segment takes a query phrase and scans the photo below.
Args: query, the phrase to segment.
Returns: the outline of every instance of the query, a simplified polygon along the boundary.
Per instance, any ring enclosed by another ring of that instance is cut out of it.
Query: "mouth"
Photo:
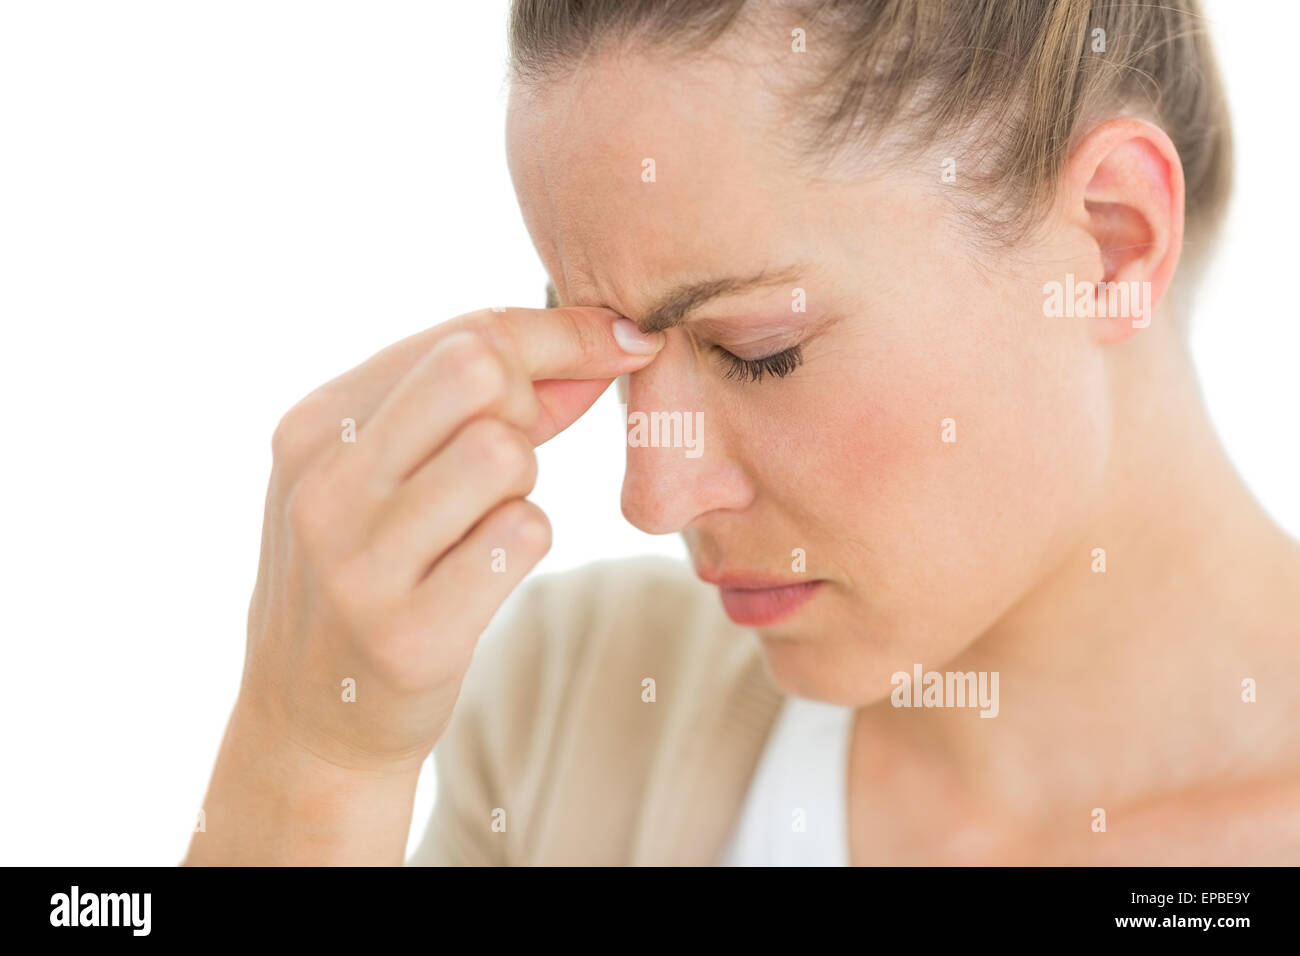
[[[790,618],[804,605],[814,597],[824,582],[820,580],[808,581],[790,581],[754,574],[720,574],[714,575],[696,572],[701,579],[718,586],[725,613],[737,625],[752,627],[762,627]]]

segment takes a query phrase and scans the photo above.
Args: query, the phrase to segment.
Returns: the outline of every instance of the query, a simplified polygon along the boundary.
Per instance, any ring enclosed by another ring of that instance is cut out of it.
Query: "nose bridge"
[[[627,401],[629,413],[636,410],[655,411],[703,411],[702,406],[706,398],[704,384],[701,379],[702,371],[697,365],[699,360],[686,336],[680,330],[667,332],[667,342],[656,359],[643,369],[627,376]]]
[[[628,377],[624,424],[627,446],[622,499],[623,514],[633,525],[650,534],[679,532],[698,515],[716,509],[742,509],[750,498],[749,483],[740,464],[729,456],[727,440],[709,406],[709,396],[703,376],[708,372],[698,366],[689,344],[679,342],[674,350],[670,341],[652,364]]]

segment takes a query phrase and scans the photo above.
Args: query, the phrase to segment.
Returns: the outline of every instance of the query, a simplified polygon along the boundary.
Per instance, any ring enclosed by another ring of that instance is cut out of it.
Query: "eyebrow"
[[[681,325],[691,313],[709,302],[719,298],[740,295],[764,288],[795,282],[805,271],[803,264],[794,264],[775,271],[766,269],[749,276],[735,276],[704,280],[679,285],[659,298],[637,323],[640,331],[647,334]],[[546,290],[547,308],[558,307],[558,297],[553,283],[548,278]]]

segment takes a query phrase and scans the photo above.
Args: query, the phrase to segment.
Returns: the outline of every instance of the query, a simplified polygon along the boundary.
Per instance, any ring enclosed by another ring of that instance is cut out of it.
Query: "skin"
[[[1081,132],[1062,169],[1056,202],[1039,229],[1010,249],[983,248],[939,179],[942,143],[930,162],[870,165],[854,175],[813,175],[790,157],[788,121],[734,41],[720,53],[686,60],[627,50],[590,57],[567,76],[510,92],[507,133],[510,169],[526,225],[563,305],[605,306],[639,321],[665,291],[682,282],[809,263],[801,274],[773,287],[712,301],[667,334],[659,356],[625,379],[628,410],[702,412],[705,454],[688,459],[679,448],[628,447],[622,506],[628,520],[649,534],[681,533],[698,572],[739,570],[791,577],[791,549],[807,552],[806,579],[825,583],[797,615],[757,631],[769,672],[787,693],[855,707],[849,778],[850,856],[853,863],[1300,863],[1300,547],[1271,523],[1232,468],[1208,421],[1170,293],[1183,245],[1183,178],[1175,149],[1160,128],[1132,117],[1103,117]],[[992,720],[967,710],[891,707],[892,673],[923,669],[999,672],[1001,712]],[[1044,318],[1043,284],[1081,280],[1150,281],[1155,310],[1149,326],[1135,329],[1129,317]],[[752,360],[801,342],[804,363],[784,379],[729,380],[715,346]],[[1241,702],[1242,679],[1258,682],[1258,702]],[[1107,811],[1107,832],[1092,833],[1093,808]],[[941,442],[941,420],[956,420],[957,441]],[[807,312],[791,311],[793,288],[806,290]],[[1093,548],[1106,549],[1107,572],[1093,573]],[[656,159],[656,182],[641,180],[643,158]]]
[[[616,377],[650,362],[665,336],[618,340],[616,330],[631,323],[604,308],[485,311],[466,314],[397,343],[307,396],[285,415],[275,432],[258,578],[251,603],[244,675],[204,802],[205,830],[195,833],[184,863],[194,865],[402,864],[419,769],[448,724],[477,640],[500,604],[551,545],[546,515],[525,498],[537,479],[535,448],[576,420]],[[340,422],[356,422],[355,442],[341,441]],[[356,700],[344,703],[343,684],[351,679]],[[499,548],[505,567],[491,560]]]

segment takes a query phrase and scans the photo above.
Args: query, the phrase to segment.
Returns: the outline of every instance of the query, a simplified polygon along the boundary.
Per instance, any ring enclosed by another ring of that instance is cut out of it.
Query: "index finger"
[[[643,367],[651,361],[667,341],[664,332],[642,334],[633,322],[613,310],[602,307],[569,306],[549,309],[510,308],[498,313],[473,313],[463,318],[475,323],[478,330],[487,334],[499,348],[512,351],[531,380],[608,380]]]
[[[661,331],[650,338],[658,344],[651,353],[639,354],[623,351],[615,337],[615,327],[640,335],[634,323],[610,309],[602,307],[570,306],[550,309],[514,308],[474,311],[433,325],[384,348],[357,367],[328,382],[325,387],[345,390],[358,421],[367,416],[382,402],[392,388],[443,338],[464,328],[485,336],[514,368],[525,370],[531,379],[609,379],[639,369],[655,357],[666,338]]]

